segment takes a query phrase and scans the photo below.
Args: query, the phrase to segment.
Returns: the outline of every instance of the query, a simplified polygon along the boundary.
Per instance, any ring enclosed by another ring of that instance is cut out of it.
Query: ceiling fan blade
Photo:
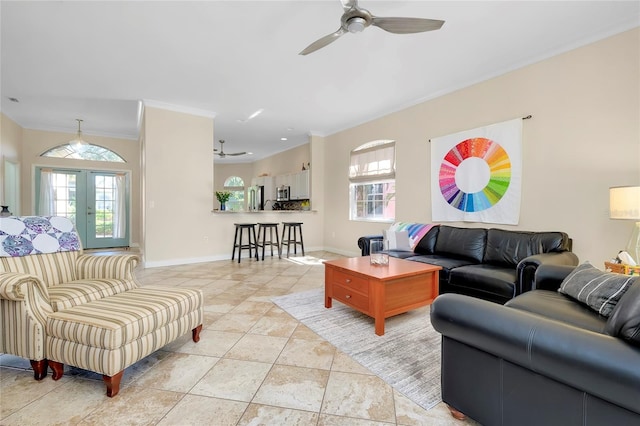
[[[358,7],[357,0],[341,0],[341,2],[345,11],[345,12],[355,7],[357,8]]]
[[[429,19],[419,18],[389,17],[373,17],[372,25],[376,26],[388,32],[398,34],[406,34],[423,32],[437,30],[441,28],[445,21]]]
[[[310,44],[309,46],[299,53],[299,55],[306,55],[322,48],[335,41],[341,36],[347,32],[344,28],[340,28],[340,29],[333,33],[323,37]]]
[[[237,156],[244,155],[247,153],[245,152],[241,152],[237,153],[232,153],[224,154],[227,156]]]

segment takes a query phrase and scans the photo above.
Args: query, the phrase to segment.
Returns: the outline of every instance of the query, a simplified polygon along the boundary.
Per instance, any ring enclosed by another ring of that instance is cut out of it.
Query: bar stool
[[[252,254],[252,249],[255,250],[255,257],[258,261],[258,254],[257,241],[256,236],[255,223],[234,223],[235,227],[235,233],[233,250],[232,255],[232,260],[234,260],[236,248],[238,249],[238,264],[241,260],[241,251],[249,249],[249,257],[253,257]],[[248,243],[244,244],[242,243],[244,230],[247,230]]]
[[[258,223],[258,238],[257,247],[262,247],[262,259],[264,262],[265,252],[265,247],[270,245],[271,249],[271,256],[273,256],[273,247],[275,246],[277,250],[278,257],[281,258],[280,242],[278,234],[278,223]],[[268,229],[270,236],[269,240],[266,239],[266,233]],[[276,241],[273,241],[273,233],[275,229],[275,233]]]
[[[297,254],[297,245],[301,246],[303,256],[305,255],[304,251],[304,247],[301,227],[303,223],[301,222],[283,222],[282,245],[282,251],[284,251],[284,246],[287,245],[287,258],[289,257],[290,245],[293,244],[294,246],[294,254]],[[293,229],[293,240],[291,237],[291,232]],[[287,238],[285,240],[285,234],[288,230]],[[297,237],[299,230],[299,242]]]

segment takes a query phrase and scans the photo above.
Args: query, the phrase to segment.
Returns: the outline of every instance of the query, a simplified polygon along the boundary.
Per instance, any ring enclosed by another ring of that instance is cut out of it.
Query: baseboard
[[[171,259],[159,261],[149,261],[143,260],[143,264],[145,269],[150,268],[172,266],[210,262],[224,260],[230,260],[230,255],[218,255],[216,256],[211,256],[195,258]]]
[[[223,254],[219,255],[181,259],[171,259],[159,261],[147,261],[143,259],[144,268],[149,268],[173,266],[209,262],[227,260],[231,260],[231,255],[227,254]],[[327,251],[349,257],[356,257],[360,256],[360,252],[354,252],[341,250],[333,248],[319,247],[310,247],[305,249],[305,253],[310,253],[320,251]],[[298,248],[298,254],[301,254],[300,250]],[[290,253],[291,256],[292,251]]]
[[[348,251],[330,247],[326,247],[322,249],[322,250],[342,255],[348,257],[360,257],[362,253],[358,250],[359,251]]]

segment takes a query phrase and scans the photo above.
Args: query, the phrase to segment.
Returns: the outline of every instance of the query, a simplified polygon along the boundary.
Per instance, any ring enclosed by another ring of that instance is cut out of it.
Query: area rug
[[[285,258],[287,260],[294,263],[301,265],[323,265],[324,259],[318,258],[311,256],[299,256],[295,257],[291,257]]]
[[[374,320],[334,300],[332,309],[324,308],[324,288],[272,298],[274,303],[319,335],[368,369],[403,394],[427,410],[441,402],[440,383],[440,358],[441,336],[432,328],[429,317],[429,307],[423,308],[389,318],[385,322],[385,335],[377,336],[374,331]]]

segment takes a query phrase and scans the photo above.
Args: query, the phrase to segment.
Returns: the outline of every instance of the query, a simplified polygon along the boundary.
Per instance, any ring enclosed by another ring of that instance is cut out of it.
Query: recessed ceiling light
[[[245,123],[261,114],[264,110],[265,109],[259,109],[253,113],[246,119],[237,119],[236,121],[240,123]]]
[[[247,152],[247,155],[253,155],[253,152]]]
[[[292,127],[288,127],[287,129],[288,131],[292,131],[295,129]]]
[[[265,109],[259,109],[249,116],[247,120],[250,120],[256,117],[261,114],[264,110]]]
[[[286,141],[289,140],[285,137],[281,137],[281,141]]]

